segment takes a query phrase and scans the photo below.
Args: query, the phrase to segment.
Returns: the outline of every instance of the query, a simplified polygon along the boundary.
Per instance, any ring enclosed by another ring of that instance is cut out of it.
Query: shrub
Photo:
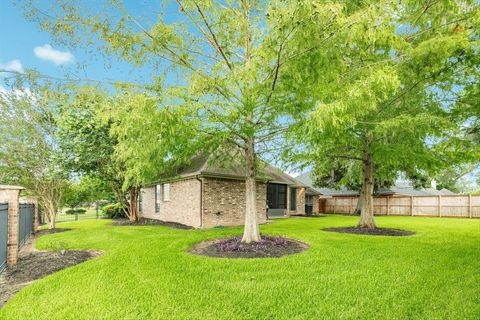
[[[116,204],[112,204],[106,205],[102,207],[102,210],[106,216],[107,217],[113,219],[127,218],[121,204],[117,203]]]
[[[80,209],[69,209],[65,211],[65,213],[70,215],[70,214],[74,215],[72,214],[84,214],[86,211],[86,209],[78,208]]]

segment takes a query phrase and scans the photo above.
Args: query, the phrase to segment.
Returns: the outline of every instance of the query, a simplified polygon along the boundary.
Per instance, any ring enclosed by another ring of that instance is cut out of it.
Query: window
[[[143,189],[140,189],[138,199],[138,208],[139,212],[142,212],[143,210]]]
[[[156,213],[160,212],[160,185],[156,185],[155,188],[155,211]]]
[[[296,210],[297,205],[296,204],[296,188],[290,188],[290,210]]]
[[[163,200],[166,201],[170,201],[170,184],[164,184],[163,187]]]

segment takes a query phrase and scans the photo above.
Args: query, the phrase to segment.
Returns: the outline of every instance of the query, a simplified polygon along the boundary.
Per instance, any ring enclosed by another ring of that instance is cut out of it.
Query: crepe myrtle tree
[[[4,183],[17,184],[24,186],[27,192],[38,197],[40,206],[47,220],[49,229],[55,229],[55,219],[61,203],[63,193],[67,185],[68,174],[63,171],[59,158],[58,140],[56,138],[57,127],[54,118],[60,102],[59,98],[48,84],[40,85],[34,82],[15,81],[0,92],[0,113],[2,117],[0,123],[0,174]]]
[[[379,187],[384,183],[391,184],[400,171],[407,176],[432,176],[445,166],[449,166],[471,156],[468,147],[469,143],[461,139],[461,128],[453,116],[456,104],[449,101],[473,82],[479,83],[475,73],[478,68],[478,7],[474,2],[454,1],[441,2],[431,1],[408,1],[402,3],[390,2],[383,14],[376,15],[368,24],[377,26],[370,32],[366,32],[367,25],[357,24],[350,29],[351,36],[361,39],[354,34],[360,33],[364,35],[363,41],[356,41],[352,54],[345,57],[346,73],[333,81],[328,93],[321,87],[313,91],[319,93],[315,110],[305,116],[292,135],[299,145],[296,159],[314,166],[317,178],[334,175],[333,180],[337,185],[361,184],[359,201],[361,214],[358,228],[375,228],[373,205],[373,194],[375,183]]]
[[[103,90],[93,86],[63,86],[65,98],[56,116],[56,121],[59,129],[57,135],[63,167],[74,175],[89,176],[96,177],[109,186],[115,196],[115,201],[121,205],[126,217],[133,222],[138,219],[137,203],[138,199],[138,188],[127,183],[125,163],[115,157],[115,151],[119,142],[116,136],[110,132],[116,124],[112,118],[105,119],[103,112],[113,103],[113,97],[107,90]]]
[[[187,105],[198,126],[197,131],[203,141],[227,143],[241,150],[244,159],[246,188],[245,228],[242,241],[249,243],[261,241],[257,217],[257,170],[259,154],[281,148],[281,137],[288,126],[304,111],[314,106],[310,83],[326,83],[324,90],[331,89],[330,82],[346,71],[339,48],[351,52],[357,37],[349,36],[351,26],[358,24],[365,26],[385,3],[356,1],[351,3],[315,1],[268,1],[252,0],[232,1],[188,0],[166,1],[161,5],[146,7],[144,15],[139,14],[140,8],[133,10],[119,1],[105,1],[104,6],[93,8],[86,3],[57,0],[56,5],[46,8],[34,1],[27,1],[24,7],[26,17],[38,23],[42,30],[49,31],[57,42],[71,47],[75,46],[102,53],[106,57],[114,56],[137,67],[146,66],[143,80],[150,84],[152,93],[162,96],[167,92],[171,97],[155,106],[173,110],[182,105]],[[169,137],[156,135],[152,132],[142,132],[163,141],[180,136],[184,126],[169,126]],[[125,152],[122,157],[133,157],[133,153]],[[158,156],[149,160],[158,162]],[[131,140],[126,132],[125,141]],[[96,45],[100,50],[91,50]]]
[[[153,182],[160,177],[174,174],[173,169],[186,163],[198,150],[199,140],[195,138],[198,128],[195,118],[191,116],[191,110],[183,105],[161,108],[162,102],[166,93],[153,95],[133,90],[123,90],[116,95],[110,97],[101,109],[101,116],[102,123],[109,123],[110,131],[110,136],[116,140],[113,150],[113,156],[116,162],[124,168],[122,172],[123,182],[123,190],[129,190],[129,211],[131,216],[138,218],[139,211],[138,204],[142,185]]]

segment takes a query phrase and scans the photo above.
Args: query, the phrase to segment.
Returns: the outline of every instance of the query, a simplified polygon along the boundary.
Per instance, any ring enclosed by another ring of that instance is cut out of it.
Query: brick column
[[[320,200],[318,195],[315,195],[311,198],[313,198],[313,204],[312,213],[315,214],[319,214],[319,200]]]
[[[296,203],[296,214],[302,215],[305,214],[305,196],[306,188],[302,187],[297,187],[296,190],[296,198],[297,196]]]
[[[20,193],[23,188],[14,186],[0,186],[0,189],[2,196],[0,197],[8,202],[8,224],[7,253],[7,265],[10,267],[16,264],[18,259],[18,252],[19,222],[19,199]]]

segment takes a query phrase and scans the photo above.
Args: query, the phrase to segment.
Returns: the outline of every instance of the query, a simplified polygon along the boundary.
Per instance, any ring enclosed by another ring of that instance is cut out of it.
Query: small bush
[[[80,209],[69,209],[65,211],[65,213],[70,215],[77,214],[84,214],[86,213],[86,209],[78,208]]]
[[[116,204],[112,204],[103,206],[102,209],[102,210],[106,216],[107,217],[113,219],[127,218],[121,204],[117,203]]]

